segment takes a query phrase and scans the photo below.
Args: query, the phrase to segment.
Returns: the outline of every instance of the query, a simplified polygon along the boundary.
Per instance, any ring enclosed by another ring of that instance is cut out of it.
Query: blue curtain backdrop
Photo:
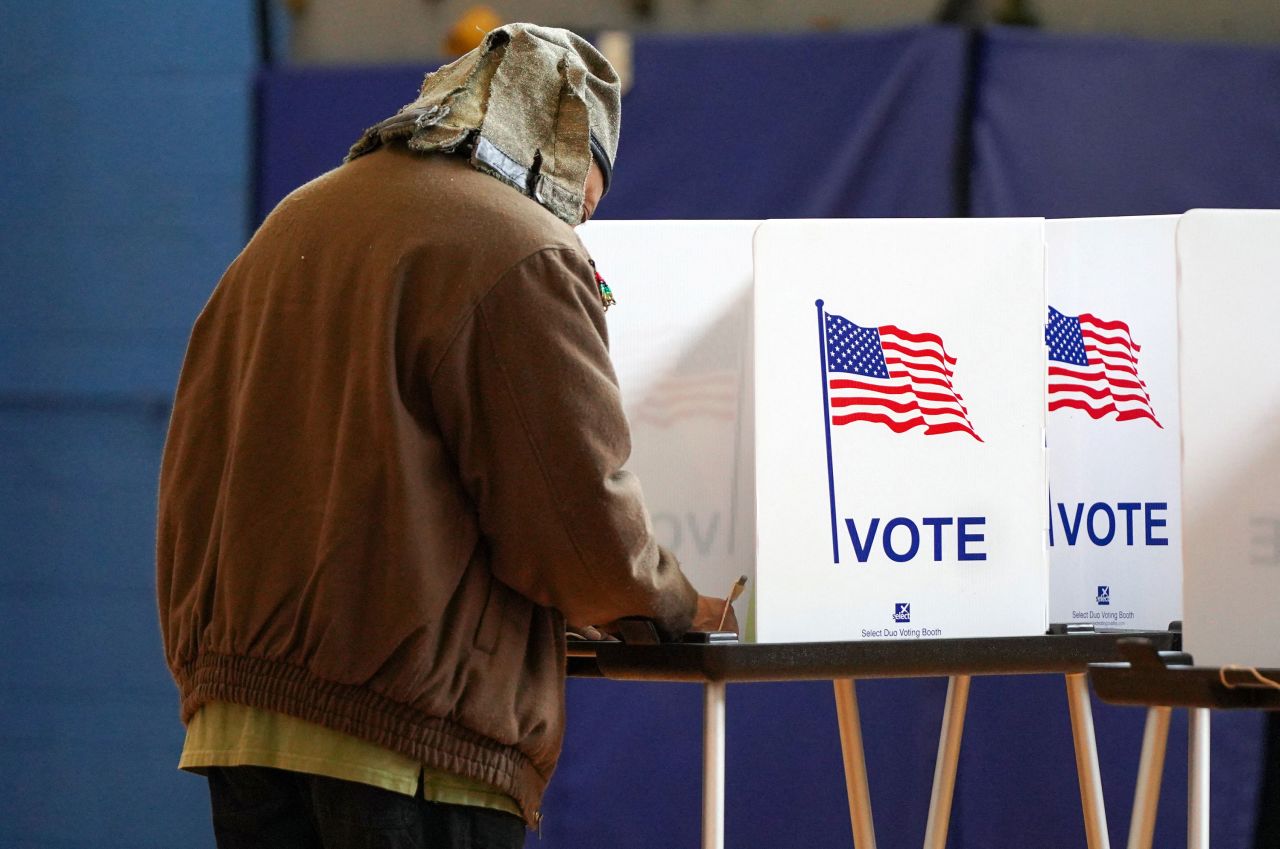
[[[58,0],[7,16],[0,34],[0,106],[15,130],[0,140],[0,447],[0,847],[212,847],[204,784],[174,770],[181,741],[175,693],[160,656],[152,572],[154,488],[167,411],[187,331],[217,278],[243,242],[251,199],[259,217],[292,188],[335,165],[361,130],[413,98],[424,68],[267,70],[259,78],[258,173],[251,178],[252,4],[178,16],[157,0],[132,0],[104,9]],[[982,215],[1102,215],[1176,212],[1192,206],[1280,206],[1280,52],[1270,50],[1060,37],[996,30],[972,42],[962,31],[925,28],[877,34],[745,38],[640,38],[635,45],[636,86],[627,96],[617,179],[600,217],[653,218],[952,215],[966,210]],[[686,846],[698,843],[700,694],[695,686],[576,681],[569,684],[569,738],[547,802],[542,847]],[[1062,680],[1053,676],[975,680],[953,819],[951,847],[1079,846],[1083,838]],[[728,840],[735,848],[849,844],[830,684],[733,685],[729,690]],[[920,845],[945,682],[920,679],[859,684],[880,845]],[[1262,738],[1258,716],[1222,713],[1214,717],[1214,844],[1229,849],[1249,847]],[[1113,845],[1125,838],[1143,712],[1094,704]],[[1185,842],[1185,722],[1175,718],[1156,842],[1163,846]]]
[[[690,38],[637,38],[634,48],[635,85],[623,100],[622,135],[614,183],[598,217],[632,219],[881,216],[940,216],[954,214],[952,175],[965,73],[965,34],[957,30],[926,28],[868,35]],[[259,215],[263,215],[291,189],[335,166],[363,130],[415,97],[424,72],[419,68],[362,68],[347,70],[277,69],[263,73]]]
[[[1280,208],[1280,49],[1150,42],[1129,39],[1065,37],[997,28],[982,38],[973,130],[972,214],[979,216],[1018,216],[1075,217],[1179,213],[1198,207]]]

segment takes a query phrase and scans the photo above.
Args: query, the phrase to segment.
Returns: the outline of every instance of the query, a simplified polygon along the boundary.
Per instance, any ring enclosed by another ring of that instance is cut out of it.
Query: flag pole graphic
[[[826,448],[833,555],[833,564],[840,564],[839,553],[831,440],[831,421],[827,369],[827,344],[824,317],[824,300],[818,299],[815,303],[817,308],[818,334],[824,410],[824,430],[826,438]]]

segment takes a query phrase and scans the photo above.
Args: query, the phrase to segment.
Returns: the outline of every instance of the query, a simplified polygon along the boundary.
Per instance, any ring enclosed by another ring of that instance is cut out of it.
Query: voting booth
[[[756,636],[764,642],[1029,635],[1046,628],[1045,492],[1042,315],[1043,223],[1036,219],[1015,220],[914,220],[770,221],[758,228],[755,239],[756,484],[757,532]]]
[[[1071,625],[1160,630],[1181,617],[1181,527],[1175,234],[1180,216],[1051,220],[1046,222],[1047,372],[1047,440],[1049,472],[1050,622]]]
[[[1280,669],[1280,632],[1275,609],[1280,593],[1280,369],[1275,364],[1275,323],[1280,313],[1280,211],[1195,210],[1182,217],[1177,232],[1183,447],[1183,513],[1185,520],[1185,595],[1184,647],[1200,666],[1238,665]]]

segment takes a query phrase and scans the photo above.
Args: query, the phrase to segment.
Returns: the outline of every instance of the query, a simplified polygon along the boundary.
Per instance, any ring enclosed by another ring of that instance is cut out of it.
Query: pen
[[[724,626],[733,603],[740,597],[744,589],[748,579],[746,575],[742,575],[733,585],[726,599],[725,605],[718,625],[716,630],[723,630]]]

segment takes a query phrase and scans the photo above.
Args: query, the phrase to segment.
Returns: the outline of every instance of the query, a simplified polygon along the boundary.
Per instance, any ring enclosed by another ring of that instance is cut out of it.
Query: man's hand
[[[726,599],[699,595],[694,619],[690,627],[691,631],[731,631],[739,634],[739,626],[732,605]],[[599,627],[591,626],[569,626],[568,631],[571,636],[593,641],[617,639],[613,636],[617,631],[616,624],[610,623]]]
[[[592,641],[600,641],[613,640],[614,638],[604,631],[593,626],[573,626],[571,625],[566,628],[569,638],[579,638]]]

